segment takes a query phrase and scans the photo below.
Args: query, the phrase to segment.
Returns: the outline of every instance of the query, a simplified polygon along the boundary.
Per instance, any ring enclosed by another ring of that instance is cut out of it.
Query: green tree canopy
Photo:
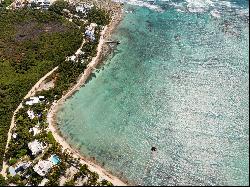
[[[63,8],[64,9],[68,9],[69,7],[69,3],[63,0],[58,0],[56,1],[50,6],[48,10],[51,11],[52,11],[60,15],[62,15]]]

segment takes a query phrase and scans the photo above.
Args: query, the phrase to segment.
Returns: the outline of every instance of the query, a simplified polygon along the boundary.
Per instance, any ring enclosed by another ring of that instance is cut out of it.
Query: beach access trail
[[[48,77],[55,72],[58,68],[58,66],[56,67],[41,78],[32,88],[24,98],[25,99],[26,99],[32,96],[36,93],[36,91],[40,86],[41,83]],[[9,143],[11,139],[12,134],[12,130],[15,126],[15,116],[17,113],[22,107],[22,101],[14,112],[12,118],[10,127],[8,133],[7,141],[5,149],[5,154],[8,148]],[[6,177],[6,170],[8,166],[6,162],[4,160],[3,163],[1,174],[5,177]]]

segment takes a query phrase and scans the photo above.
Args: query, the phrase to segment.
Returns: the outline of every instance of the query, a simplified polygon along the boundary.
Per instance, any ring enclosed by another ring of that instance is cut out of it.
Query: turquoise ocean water
[[[104,66],[97,70],[91,80],[63,105],[57,116],[59,127],[70,143],[80,149],[82,153],[88,157],[95,157],[98,162],[116,175],[126,178],[132,183],[144,185],[249,185],[249,124],[249,58],[248,54],[249,50],[249,6],[247,1],[228,1],[202,0],[172,1],[157,1],[154,5],[140,1],[129,1],[125,8],[125,17],[112,37],[122,42],[107,59]],[[153,145],[157,147],[157,153],[152,155],[150,150]]]

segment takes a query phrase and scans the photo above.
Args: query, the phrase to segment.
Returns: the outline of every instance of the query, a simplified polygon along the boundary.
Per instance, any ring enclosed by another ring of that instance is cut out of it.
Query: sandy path
[[[58,66],[56,67],[41,78],[32,88],[24,98],[25,99],[26,99],[34,95],[42,82],[53,73],[58,69]],[[15,126],[15,116],[20,109],[21,107],[22,109],[22,104],[21,102],[15,111],[14,111],[11,122],[11,125],[9,129],[7,141],[5,151],[8,149],[9,142],[10,142],[12,134],[12,130]],[[7,167],[6,162],[3,162],[3,167],[1,173],[4,176],[6,176],[6,171]]]

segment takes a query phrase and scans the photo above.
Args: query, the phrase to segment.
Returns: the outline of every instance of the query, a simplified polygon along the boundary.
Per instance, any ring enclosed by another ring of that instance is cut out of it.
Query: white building
[[[81,49],[78,49],[76,53],[74,54],[77,56],[82,55],[80,54],[84,54],[83,50],[82,52]]]
[[[90,25],[86,27],[85,36],[86,36],[92,40],[90,41],[94,41],[95,39],[95,34],[94,36],[95,31],[95,27],[98,25],[95,23],[91,23]]]
[[[26,169],[31,166],[32,162],[28,161],[30,162],[22,162],[18,164],[15,168],[15,171],[18,172]]]
[[[27,100],[25,104],[27,105],[31,105],[30,106],[34,104],[38,104],[40,101],[38,97],[30,97],[30,99],[28,102]]]
[[[40,100],[44,100],[45,98],[45,96],[39,96],[38,97]]]
[[[27,112],[28,116],[30,119],[34,119],[35,117],[35,115],[33,111],[32,110],[28,110]]]
[[[40,161],[33,167],[34,171],[40,175],[41,176],[45,176],[50,170],[53,166],[59,164],[61,162],[58,156],[54,154],[47,160],[44,160]]]
[[[13,133],[12,136],[15,140],[17,137],[17,133]]]
[[[72,55],[72,56],[67,57],[67,61],[76,61],[76,55]]]
[[[52,162],[45,160],[41,160],[43,161],[40,161],[33,167],[34,171],[40,175],[40,176],[44,176],[49,172],[53,165]]]
[[[40,133],[40,130],[38,125],[37,125],[34,127],[29,129],[29,132],[33,132],[33,136],[35,136]]]
[[[30,3],[34,3],[35,4],[41,8],[44,9],[48,9],[50,5],[51,5],[53,1],[51,0],[31,0]]]
[[[46,98],[43,96],[40,96],[36,97],[30,97],[30,99],[24,103],[27,105],[30,105],[31,106],[35,104],[37,104],[44,100]]]
[[[93,6],[93,5],[84,4],[80,4],[76,6],[76,12],[80,12],[84,14],[88,12]]]
[[[28,143],[28,146],[32,153],[32,155],[37,155],[43,152],[43,151],[46,147],[46,145],[42,145],[44,144],[36,140],[35,140],[32,142]]]
[[[84,6],[83,5],[80,5],[76,6],[76,12],[78,12],[85,13],[86,11]]]
[[[46,178],[44,178],[38,186],[45,186],[46,184],[49,180]]]

